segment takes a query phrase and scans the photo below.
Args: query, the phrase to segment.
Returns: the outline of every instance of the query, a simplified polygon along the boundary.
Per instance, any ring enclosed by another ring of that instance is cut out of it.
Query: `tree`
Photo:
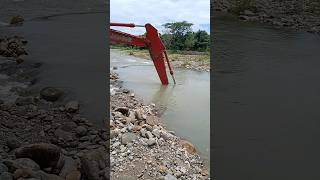
[[[205,51],[209,49],[210,41],[210,36],[206,31],[202,30],[198,30],[194,35],[194,50],[201,51]]]
[[[182,50],[186,49],[185,42],[186,44],[187,37],[187,33],[189,37],[191,32],[192,32],[191,27],[194,24],[183,21],[181,22],[179,22],[167,23],[163,25],[166,29],[167,30],[169,35],[171,35],[170,42],[170,46],[168,46],[172,49]],[[191,39],[187,40],[190,41],[190,40]]]

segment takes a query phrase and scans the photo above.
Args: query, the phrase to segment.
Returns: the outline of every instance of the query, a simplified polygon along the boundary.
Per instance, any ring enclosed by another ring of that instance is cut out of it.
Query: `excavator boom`
[[[165,62],[167,62],[169,70],[175,84],[175,80],[173,74],[173,69],[172,65],[171,65],[166,53],[165,47],[159,36],[157,29],[152,26],[151,24],[147,24],[143,26],[141,25],[136,25],[132,23],[110,23],[110,26],[117,26],[134,28],[135,27],[145,27],[146,31],[146,36],[138,36],[132,35],[127,33],[112,29],[110,29],[110,40],[111,44],[122,44],[133,45],[143,47],[147,47],[149,50],[150,55],[162,84],[165,85],[169,84],[166,71]]]

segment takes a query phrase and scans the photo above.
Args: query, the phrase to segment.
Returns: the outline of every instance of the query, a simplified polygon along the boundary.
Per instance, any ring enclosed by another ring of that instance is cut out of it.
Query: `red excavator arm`
[[[146,31],[146,37],[132,35],[130,34],[119,31],[118,30],[110,29],[110,40],[111,44],[125,44],[138,46],[142,47],[146,47],[149,49],[150,55],[160,79],[162,84],[165,85],[169,84],[166,72],[165,62],[167,62],[169,70],[175,85],[175,80],[173,74],[173,68],[169,61],[165,48],[165,47],[159,36],[157,29],[152,26],[151,24],[147,24],[143,26],[141,25],[137,25],[130,23],[110,23],[110,26],[114,26],[131,27],[131,28],[136,27],[145,27]]]

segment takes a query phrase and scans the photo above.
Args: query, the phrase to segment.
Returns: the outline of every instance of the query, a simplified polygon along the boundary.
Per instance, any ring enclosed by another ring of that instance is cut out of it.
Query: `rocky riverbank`
[[[320,33],[320,1],[314,0],[307,1],[293,0],[287,0],[283,1],[277,0],[264,0],[260,1],[250,0],[242,0],[238,1],[226,0],[217,0],[213,1],[212,8],[215,11],[219,11],[228,12],[234,14],[238,16],[240,20],[245,21],[252,21],[264,23],[272,25],[276,27],[282,27],[306,31],[314,33]]]
[[[62,90],[52,87],[46,87],[40,90],[33,89],[33,85],[37,82],[36,76],[42,64],[17,61],[21,54],[27,54],[23,38],[19,37],[14,37],[10,38],[1,38],[0,74],[0,147],[0,180],[22,180],[26,179],[53,180],[66,179],[71,180],[90,179],[88,180],[109,179],[109,135],[107,129],[94,127],[90,121],[80,116],[78,112],[80,107],[78,101],[71,101],[65,104],[61,104],[58,100],[63,94]]]
[[[142,103],[142,100],[136,97],[134,93],[122,87],[117,74],[113,72],[110,74],[111,88],[110,86],[111,102],[110,137],[110,151],[111,179],[164,179],[168,180],[179,179],[209,179],[209,172],[204,163],[196,151],[195,147],[189,142],[175,136],[174,132],[167,131],[161,122],[155,104],[146,105]]]

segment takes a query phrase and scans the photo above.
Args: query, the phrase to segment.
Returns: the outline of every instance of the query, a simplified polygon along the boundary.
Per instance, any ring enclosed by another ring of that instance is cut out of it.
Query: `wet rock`
[[[78,166],[77,162],[73,159],[69,157],[64,157],[64,163],[63,167],[60,172],[59,176],[64,177],[62,178],[66,178],[66,177],[70,172],[77,171]]]
[[[156,116],[148,116],[146,119],[146,123],[152,126],[157,125],[159,124],[159,120],[157,119],[160,119]]]
[[[5,172],[1,174],[0,175],[0,180],[13,180],[13,177],[11,173]]]
[[[68,102],[65,106],[66,111],[70,112],[71,113],[77,112],[79,109],[79,103],[76,101],[72,101]]]
[[[16,150],[15,154],[17,158],[29,158],[33,160],[40,165],[41,168],[54,167],[56,166],[58,161],[60,157],[60,148],[55,145],[51,144],[44,143],[40,143],[38,144],[32,144],[21,147],[17,149]]]
[[[82,126],[78,126],[76,129],[77,135],[81,137],[86,135],[87,133],[87,129],[86,128]]]
[[[87,153],[80,158],[82,166],[82,170],[87,178],[89,179],[87,180],[100,180],[99,172],[106,167],[107,164],[106,159],[107,153],[102,149],[97,149]]]
[[[127,144],[137,139],[137,136],[133,133],[126,133],[122,135],[121,138],[121,143],[126,145]]]
[[[47,87],[43,88],[40,92],[41,98],[42,98],[48,101],[57,101],[63,94],[64,93],[60,90],[52,87]]]
[[[191,154],[192,154],[196,153],[196,149],[193,144],[185,140],[180,140],[180,143],[187,151],[188,152]]]
[[[11,150],[18,148],[22,145],[21,144],[16,138],[11,138],[13,137],[9,138],[6,140],[6,144],[9,148]]]
[[[115,111],[119,112],[125,116],[129,116],[129,108],[125,107],[119,107],[115,109]]]
[[[4,160],[3,162],[8,168],[9,172],[13,172],[18,169],[24,169],[39,170],[40,168],[40,167],[37,163],[32,160],[28,158],[19,158],[15,160]]]
[[[24,18],[22,16],[18,15],[17,16],[13,16],[10,21],[11,26],[12,25],[21,24],[24,22]]]

